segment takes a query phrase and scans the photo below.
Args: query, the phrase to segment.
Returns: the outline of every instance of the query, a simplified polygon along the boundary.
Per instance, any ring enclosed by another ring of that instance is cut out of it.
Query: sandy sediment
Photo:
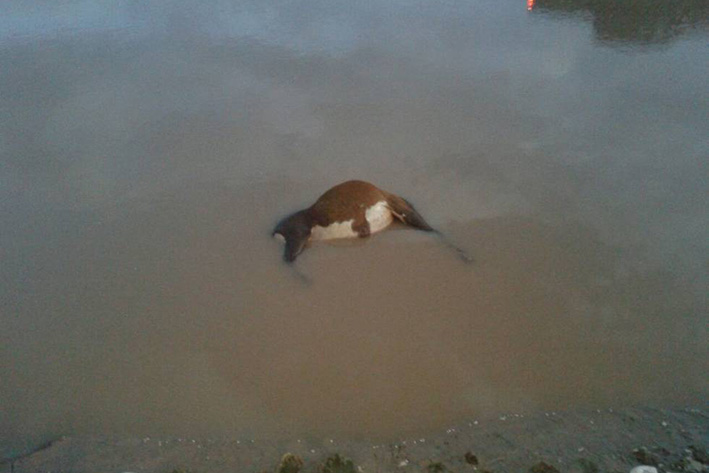
[[[627,472],[639,465],[654,466],[658,472],[708,472],[709,416],[704,405],[699,408],[633,408],[511,414],[482,419],[469,419],[430,435],[408,436],[386,442],[332,438],[276,440],[241,438],[161,438],[63,437],[30,452],[2,461],[0,473],[51,472],[152,472],[161,473],[184,472],[200,473],[219,472],[277,472],[283,455],[290,453],[297,457],[296,470],[304,472],[422,472],[431,473],[454,472],[612,472]]]

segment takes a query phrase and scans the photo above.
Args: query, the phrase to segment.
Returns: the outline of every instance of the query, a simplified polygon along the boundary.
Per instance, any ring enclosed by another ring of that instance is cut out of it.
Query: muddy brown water
[[[562,2],[537,2],[530,12],[522,2],[418,3],[360,6],[337,2],[298,8],[273,3],[224,4],[217,10],[191,2],[123,4],[63,2],[36,8],[29,2],[0,7],[0,318],[0,446],[6,455],[58,434],[258,436],[315,435],[388,437],[443,428],[457,420],[499,413],[595,406],[705,402],[709,390],[709,336],[707,323],[709,99],[705,6],[685,1],[679,16],[664,1],[648,2],[664,15],[622,10],[628,21],[608,24],[604,1],[587,2],[585,9]],[[313,282],[306,287],[281,261],[282,247],[268,235],[278,218],[308,205],[330,186],[350,178],[369,180],[412,201],[429,221],[477,259],[466,266],[430,235],[398,227],[363,241],[313,245],[296,264]]]

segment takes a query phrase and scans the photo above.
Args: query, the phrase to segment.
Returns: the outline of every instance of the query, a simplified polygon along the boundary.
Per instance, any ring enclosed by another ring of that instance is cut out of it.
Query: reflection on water
[[[709,394],[707,312],[709,217],[706,207],[709,137],[706,37],[688,35],[661,48],[615,50],[589,41],[586,20],[556,22],[526,11],[524,4],[483,1],[472,4],[355,6],[334,1],[306,7],[257,3],[224,4],[216,11],[186,1],[174,4],[71,2],[42,11],[21,4],[0,7],[0,275],[0,426],[4,453],[46,436],[81,432],[190,435],[313,434],[388,436],[439,428],[462,417],[535,409],[703,400]],[[307,288],[281,264],[282,247],[268,236],[276,220],[311,203],[326,188],[350,178],[365,179],[410,199],[426,218],[477,258],[474,267],[462,264],[427,234],[399,228],[365,241],[317,245],[298,258],[299,269],[315,281]],[[654,2],[662,24],[673,24],[678,15],[663,2]],[[684,24],[702,24],[701,13],[681,14]],[[620,37],[634,37],[634,22],[621,25]],[[537,1],[532,12],[557,8]]]
[[[668,0],[626,1],[604,0],[529,0],[528,9],[536,12],[563,15],[571,14],[591,17],[595,34],[598,39],[611,45],[620,43],[639,44],[656,44],[665,43],[689,31],[709,28],[709,3],[703,0]]]

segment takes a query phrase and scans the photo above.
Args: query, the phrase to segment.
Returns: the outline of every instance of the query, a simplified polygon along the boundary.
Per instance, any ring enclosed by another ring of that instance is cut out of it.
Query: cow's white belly
[[[358,236],[358,234],[352,230],[352,224],[355,220],[353,219],[346,221],[333,223],[325,227],[317,225],[312,228],[310,239],[313,240],[325,240],[345,238],[353,238]]]
[[[318,226],[314,226],[311,231],[310,239],[315,241],[318,240],[326,240],[346,238],[354,238],[360,236],[352,229],[353,219],[345,221],[332,223],[326,227]],[[370,228],[370,233],[375,233],[384,229],[392,223],[393,217],[388,205],[385,201],[381,201],[368,208],[365,212],[365,217],[369,224]]]

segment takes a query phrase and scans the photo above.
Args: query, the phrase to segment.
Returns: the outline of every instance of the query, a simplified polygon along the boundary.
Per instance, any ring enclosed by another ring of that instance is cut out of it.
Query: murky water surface
[[[15,452],[33,441],[59,434],[100,433],[127,435],[320,435],[385,437],[440,428],[476,416],[544,409],[703,401],[709,393],[708,272],[709,82],[706,1],[646,1],[643,9],[607,2],[522,1],[428,2],[220,2],[62,2],[7,2],[0,7],[0,420],[3,452]],[[430,235],[406,229],[381,233],[364,242],[313,245],[296,264],[314,283],[307,287],[281,262],[282,247],[268,233],[280,217],[310,204],[329,187],[350,178],[366,179],[410,199],[432,224],[476,257],[475,265],[464,265]]]

